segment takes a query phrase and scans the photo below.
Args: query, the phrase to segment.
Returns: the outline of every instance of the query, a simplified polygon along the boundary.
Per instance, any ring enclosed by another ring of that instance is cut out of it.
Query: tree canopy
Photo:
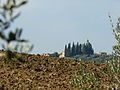
[[[92,45],[89,41],[88,39],[87,42],[83,44],[79,44],[78,41],[76,45],[73,41],[72,47],[70,42],[68,45],[65,45],[65,51],[64,49],[65,55],[66,57],[70,57],[78,55],[86,54],[90,55],[94,54],[94,48],[93,50]]]

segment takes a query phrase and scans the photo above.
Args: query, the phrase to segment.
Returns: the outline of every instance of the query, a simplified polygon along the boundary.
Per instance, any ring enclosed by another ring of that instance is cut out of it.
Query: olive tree
[[[109,16],[110,22],[112,26],[114,35],[116,40],[116,45],[113,46],[112,59],[112,60],[107,61],[107,62],[111,69],[113,71],[111,72],[114,77],[115,77],[119,84],[120,84],[120,16],[118,19],[116,24],[114,25],[110,15]],[[111,87],[115,89],[120,89],[120,86],[119,85],[115,85],[115,87]]]
[[[0,44],[2,47],[4,49],[9,52],[14,51],[24,52],[26,53],[32,50],[33,46],[34,45],[29,45],[28,42],[29,41],[25,39],[21,39],[21,35],[23,30],[22,28],[18,28],[18,26],[14,31],[12,30],[7,30],[10,29],[11,24],[15,21],[14,20],[20,16],[21,12],[18,12],[18,8],[19,8],[27,3],[29,1],[23,0],[1,0],[0,3],[0,39],[3,40],[4,43],[0,43]]]

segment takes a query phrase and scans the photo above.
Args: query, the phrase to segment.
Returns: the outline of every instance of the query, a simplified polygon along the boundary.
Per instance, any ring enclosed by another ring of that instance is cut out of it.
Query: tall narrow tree
[[[68,57],[72,56],[71,55],[71,43],[69,43],[68,46]]]
[[[74,42],[73,42],[71,54],[71,56],[75,56],[75,50],[76,52],[75,47],[75,46]]]
[[[87,54],[87,48],[85,43],[83,44],[82,45],[81,49],[82,53],[83,54]]]
[[[88,41],[90,40],[87,40],[86,47],[87,49],[86,54],[91,54],[89,55],[94,54],[94,51],[90,42]]]
[[[82,45],[81,43],[78,48],[78,55],[81,55],[82,53],[82,49],[81,51]]]
[[[79,44],[78,41],[75,49],[75,55],[79,55]]]
[[[65,51],[64,49],[65,55],[66,58],[68,55],[68,49],[66,44],[65,47]]]

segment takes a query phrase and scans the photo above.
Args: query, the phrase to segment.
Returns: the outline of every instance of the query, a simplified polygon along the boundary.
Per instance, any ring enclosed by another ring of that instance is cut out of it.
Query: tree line
[[[87,42],[83,44],[79,44],[78,41],[76,45],[73,41],[73,43],[71,46],[71,43],[68,43],[68,45],[65,45],[65,51],[64,49],[65,55],[65,57],[72,57],[78,55],[82,55],[86,54],[90,55],[94,54],[94,48],[93,50],[92,45],[89,41],[88,39]]]

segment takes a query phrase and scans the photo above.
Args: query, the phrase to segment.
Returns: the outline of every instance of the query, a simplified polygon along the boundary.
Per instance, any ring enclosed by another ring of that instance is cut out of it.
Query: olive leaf
[[[5,36],[4,32],[0,32],[0,38],[3,38],[1,39],[6,40],[6,36]]]
[[[19,39],[22,33],[22,29],[18,29],[18,27],[15,32],[16,36],[16,39]]]
[[[20,16],[21,13],[20,12],[15,15],[11,17],[11,21],[13,22],[16,18]]]
[[[16,0],[13,0],[13,3],[16,4]]]
[[[3,49],[6,49],[5,45],[3,44],[1,44]]]
[[[27,1],[23,1],[18,5],[21,6],[27,3]]]
[[[9,22],[5,22],[4,24],[3,22],[4,30],[5,30],[9,28],[10,27],[10,23]]]
[[[21,40],[17,40],[17,41],[22,43],[23,42],[28,42],[28,40],[22,39]]]
[[[15,33],[14,33],[11,31],[10,30],[8,39],[9,41],[16,40],[16,36]]]

